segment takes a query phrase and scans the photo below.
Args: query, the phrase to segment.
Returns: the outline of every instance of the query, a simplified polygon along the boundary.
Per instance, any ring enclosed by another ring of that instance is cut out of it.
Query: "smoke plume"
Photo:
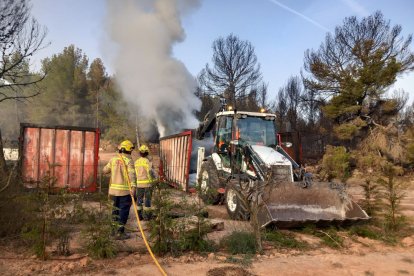
[[[124,1],[108,0],[108,6],[107,25],[109,37],[115,46],[115,53],[111,53],[117,81],[127,100],[138,106],[140,113],[145,116],[145,120],[151,120],[156,123],[160,136],[168,135],[185,128],[195,128],[198,122],[192,112],[200,108],[200,100],[193,94],[196,85],[194,77],[190,74],[183,63],[172,56],[172,48],[175,43],[182,42],[186,36],[179,17],[199,6],[198,0],[128,0]]]

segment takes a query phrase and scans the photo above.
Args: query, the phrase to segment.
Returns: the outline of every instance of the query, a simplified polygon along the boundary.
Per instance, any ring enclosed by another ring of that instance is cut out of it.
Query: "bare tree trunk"
[[[261,253],[263,249],[262,244],[261,232],[261,228],[258,221],[258,211],[259,207],[256,203],[252,203],[255,205],[251,207],[250,222],[253,229],[255,238],[256,246],[256,251],[260,253]]]
[[[254,190],[253,195],[249,202],[248,198],[246,200],[248,203],[250,215],[250,224],[253,228],[256,246],[256,250],[258,253],[262,253],[263,249],[262,244],[261,231],[261,227],[259,223],[258,216],[259,210],[261,206],[261,202],[260,204],[259,199],[260,194],[258,190],[260,189],[259,186],[260,185],[257,181]]]
[[[7,168],[4,155],[3,146],[3,142],[1,134],[1,128],[0,131],[0,177],[5,176],[6,176],[7,170]]]

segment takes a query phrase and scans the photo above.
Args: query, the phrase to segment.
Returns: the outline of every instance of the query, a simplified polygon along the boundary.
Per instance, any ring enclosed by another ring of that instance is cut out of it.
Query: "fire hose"
[[[125,169],[125,173],[131,198],[132,198],[133,207],[138,226],[147,249],[147,250],[150,254],[154,262],[158,268],[162,275],[166,276],[167,274],[166,273],[159,263],[152,251],[145,235],[139,217],[137,209],[137,205],[133,194],[132,193],[132,187],[128,172],[127,166],[123,157],[120,153],[119,155],[120,159],[121,159]]]

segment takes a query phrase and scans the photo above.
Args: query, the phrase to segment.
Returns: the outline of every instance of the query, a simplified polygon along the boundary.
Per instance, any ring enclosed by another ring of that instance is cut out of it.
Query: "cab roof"
[[[276,117],[276,115],[271,113],[252,112],[245,111],[236,111],[236,114],[244,114],[249,116],[258,117],[267,117],[271,116],[272,117]],[[216,114],[217,117],[222,116],[233,115],[234,113],[234,111],[221,111]]]

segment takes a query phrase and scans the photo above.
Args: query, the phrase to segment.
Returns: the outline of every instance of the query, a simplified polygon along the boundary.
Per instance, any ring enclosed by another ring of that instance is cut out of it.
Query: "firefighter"
[[[140,220],[148,220],[152,218],[151,206],[152,186],[156,181],[156,177],[153,169],[152,164],[148,158],[149,150],[148,146],[142,145],[139,149],[139,153],[140,157],[135,162],[135,169],[137,180],[137,196],[138,214]]]
[[[116,234],[118,239],[128,239],[129,235],[125,231],[125,225],[127,222],[132,201],[131,196],[135,196],[136,190],[136,178],[134,170],[133,161],[131,158],[131,154],[134,148],[133,142],[125,139],[118,147],[118,156],[112,158],[109,162],[103,169],[103,173],[107,174],[111,173],[110,183],[108,195],[113,202],[113,206],[112,211],[113,219],[119,226],[118,230]],[[132,187],[132,190],[129,189],[127,174],[128,174],[130,183]]]

